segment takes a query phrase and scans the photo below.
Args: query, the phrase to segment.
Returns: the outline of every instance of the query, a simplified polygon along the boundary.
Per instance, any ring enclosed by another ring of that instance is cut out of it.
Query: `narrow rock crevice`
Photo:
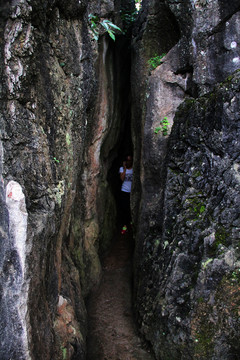
[[[110,63],[106,63],[106,68],[109,72],[111,68],[113,73],[108,75],[108,79],[110,79],[113,93],[112,94],[112,105],[113,109],[109,121],[110,126],[105,137],[101,147],[100,158],[102,166],[102,172],[103,176],[112,198],[112,207],[105,214],[104,224],[108,224],[111,220],[114,226],[111,225],[103,225],[102,234],[100,231],[100,238],[99,242],[100,252],[100,256],[104,254],[108,249],[117,225],[119,216],[118,210],[119,204],[120,181],[119,174],[119,169],[125,156],[133,153],[132,137],[131,132],[131,84],[130,80],[131,70],[131,55],[130,38],[122,35],[117,37],[115,42],[110,41],[109,45],[107,58]],[[111,217],[110,213],[115,214],[115,217]],[[103,201],[102,195],[99,202]],[[108,226],[107,230],[104,226]]]
[[[91,292],[88,301],[88,326],[87,349],[87,360],[117,359],[122,360],[130,359],[143,360],[149,360],[154,359],[147,347],[146,343],[143,343],[138,335],[137,329],[134,320],[132,298],[132,260],[134,245],[131,231],[124,236],[116,234],[110,251],[103,261],[103,272],[102,279],[98,288]]]
[[[136,334],[148,341],[157,359],[189,360],[195,358],[216,360],[237,359],[239,352],[239,306],[240,301],[239,220],[240,184],[239,143],[239,26],[240,20],[239,1],[209,0],[180,1],[168,0],[143,0],[141,12],[135,19],[135,0],[67,0],[20,0],[8,1],[0,0],[0,241],[0,360],[83,360],[87,357],[148,359],[150,355],[144,350]],[[134,175],[131,200],[134,229],[134,242],[131,236],[120,237],[118,225],[118,204],[120,188],[119,168],[126,153],[134,153]],[[108,35],[106,25],[112,23],[126,30],[124,34],[117,31],[115,43]],[[95,26],[90,20],[90,14],[94,15]],[[86,346],[89,319],[88,350]],[[97,289],[90,299],[88,294]],[[92,353],[96,337],[97,346]],[[134,311],[137,329],[132,316]],[[93,26],[99,36],[93,34]]]

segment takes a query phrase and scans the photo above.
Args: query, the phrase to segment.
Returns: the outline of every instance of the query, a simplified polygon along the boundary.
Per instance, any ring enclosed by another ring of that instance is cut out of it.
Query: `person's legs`
[[[130,193],[125,193],[127,194],[126,201],[126,223],[127,227],[129,227],[131,222],[131,216],[130,201]]]
[[[124,192],[122,190],[121,195],[120,205],[121,211],[121,217],[122,233],[126,232],[127,226],[129,226],[131,220],[130,205],[130,193]]]

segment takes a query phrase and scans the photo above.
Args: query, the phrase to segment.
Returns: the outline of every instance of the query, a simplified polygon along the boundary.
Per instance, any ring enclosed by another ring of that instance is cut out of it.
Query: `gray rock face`
[[[164,206],[160,209],[161,215],[151,213],[156,207],[150,203],[150,209],[143,221],[142,231],[150,224],[152,231],[144,234],[143,253],[137,253],[146,259],[141,264],[140,277],[137,296],[139,303],[138,311],[142,316],[141,328],[151,341],[155,337],[154,344],[155,350],[159,357],[190,358],[194,356],[229,359],[239,353],[237,339],[239,330],[238,315],[236,308],[239,298],[239,166],[236,154],[239,158],[238,139],[239,73],[232,78],[232,83],[227,82],[213,93],[194,101],[185,102],[175,117],[175,122],[168,145],[171,150],[166,160],[167,174],[164,192]],[[157,230],[162,224],[162,230]]]
[[[84,359],[86,354],[85,343],[87,327],[87,318],[84,300],[92,287],[96,285],[101,275],[100,253],[105,251],[112,236],[116,215],[115,203],[107,178],[123,139],[124,127],[129,116],[129,103],[125,104],[122,97],[128,95],[129,55],[123,39],[115,47],[99,28],[100,40],[96,43],[90,30],[88,15],[92,13],[120,24],[122,19],[114,12],[123,6],[128,12],[135,2],[69,0],[67,6],[63,0],[17,0],[12,2],[0,1],[0,72],[2,80],[0,86],[0,222],[0,358],[5,360],[45,359]],[[136,238],[135,265],[135,311],[140,332],[151,343],[157,359],[237,359],[239,354],[239,304],[240,300],[239,219],[239,51],[239,1],[202,0],[176,1],[143,0],[143,8],[135,25],[131,48],[132,52],[132,134],[134,146],[134,177],[132,204]],[[151,59],[161,55],[160,65],[155,67]]]
[[[239,5],[236,1],[228,5],[220,1],[165,1],[164,5],[174,16],[180,30],[179,38],[173,37],[171,49],[158,46],[157,55],[167,52],[160,65],[149,73],[148,59],[156,54],[151,52],[151,40],[147,51],[145,38],[152,23],[158,19],[159,14],[153,14],[148,8],[148,2],[143,3],[144,9],[136,27],[143,28],[142,37],[134,42],[132,94],[139,100],[133,103],[133,135],[135,150],[135,174],[132,204],[136,228],[135,279],[135,310],[141,332],[153,346],[157,359],[236,359],[240,351],[237,339],[239,335],[239,268],[239,115]],[[141,79],[142,88],[133,85],[139,80],[137,73]],[[152,7],[163,6],[162,2],[153,2]],[[143,104],[139,110],[138,103]]]
[[[1,59],[0,66],[2,78],[0,112],[1,140],[0,147],[1,241],[0,250],[1,292],[0,315],[1,319],[0,336],[0,358],[17,360],[30,359],[84,359],[87,322],[84,300],[90,289],[98,282],[101,272],[99,248],[105,249],[111,237],[115,222],[115,205],[107,181],[107,175],[115,155],[108,158],[106,154],[113,152],[119,137],[120,120],[119,109],[121,102],[115,92],[119,82],[114,82],[113,50],[108,37],[102,35],[98,44],[93,38],[88,20],[89,12],[114,20],[114,2],[82,1],[54,1],[22,0],[11,2],[0,2],[1,24]]]

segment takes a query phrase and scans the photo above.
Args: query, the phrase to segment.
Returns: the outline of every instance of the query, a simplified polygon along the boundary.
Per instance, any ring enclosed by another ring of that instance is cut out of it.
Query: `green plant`
[[[156,127],[154,131],[157,135],[161,130],[163,136],[166,136],[168,134],[168,130],[169,120],[168,122],[167,117],[164,117],[160,122],[160,126]]]
[[[214,260],[212,258],[208,258],[205,262],[202,262],[202,265],[203,269],[206,269],[207,265]]]
[[[91,30],[93,34],[95,40],[97,41],[99,37],[99,26],[101,25],[113,40],[115,41],[115,30],[122,32],[122,31],[119,27],[114,24],[109,20],[106,19],[102,21],[101,22],[99,18],[97,15],[89,14],[88,18],[90,23]]]
[[[240,282],[240,269],[236,269],[236,271],[233,271],[231,275],[231,280],[236,282]]]
[[[162,58],[167,54],[165,53],[164,53],[160,55],[156,55],[148,60],[148,65],[150,66],[150,70],[154,70],[155,69],[160,65],[162,64],[162,60],[161,62]]]
[[[205,206],[203,205],[198,205],[200,206],[195,206],[193,210],[194,210],[194,212],[200,215],[205,211]]]
[[[216,230],[215,237],[217,243],[220,244],[220,243],[226,246],[228,245],[228,239],[230,235],[228,231],[222,226],[218,226]]]
[[[137,11],[136,9],[131,10],[127,10],[123,9],[124,10],[120,10],[120,15],[123,22],[124,24],[125,22],[125,27],[128,28],[130,27],[135,20],[136,19]]]
[[[136,6],[132,7],[132,3],[130,6],[129,2],[122,6],[120,11],[120,15],[123,25],[123,31],[122,31],[124,35],[127,35],[128,33],[129,28],[131,28],[137,17],[138,13],[141,8],[141,6],[142,0],[135,0],[135,5]]]
[[[70,146],[71,142],[71,137],[69,133],[66,133],[66,141],[68,148]]]
[[[65,347],[61,346],[62,355],[62,359],[65,360],[67,357],[67,349]]]
[[[60,163],[59,162],[58,158],[57,160],[56,157],[53,157],[53,159],[56,163]]]

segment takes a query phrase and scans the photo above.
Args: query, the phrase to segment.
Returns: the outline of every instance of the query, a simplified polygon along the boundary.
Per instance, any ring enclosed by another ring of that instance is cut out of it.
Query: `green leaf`
[[[114,24],[110,22],[109,25],[110,26],[115,29],[120,31],[121,33],[122,31],[119,27]]]
[[[92,33],[95,40],[98,40],[99,37],[99,33],[98,28],[99,30],[99,25],[102,25],[104,28],[107,33],[108,31],[109,36],[115,41],[115,31],[111,29],[115,29],[121,32],[123,31],[117,26],[110,21],[111,20],[106,19],[100,22],[100,20],[98,16],[94,15],[91,12],[88,17]]]
[[[95,40],[97,41],[99,37],[99,34],[97,30],[93,29],[92,28],[92,33]]]
[[[98,16],[91,14],[90,13],[88,17],[90,21],[94,22],[98,22],[99,20]]]
[[[115,41],[115,36],[112,31],[109,30],[108,33],[111,38]]]
[[[117,26],[110,21],[106,19],[101,22],[101,23],[108,31],[109,27],[109,26],[115,29],[120,31],[121,32],[123,31]]]
[[[101,22],[101,25],[108,31],[109,31],[109,27],[106,21],[102,21],[104,22]]]
[[[53,159],[56,163],[60,163],[59,162],[58,158],[57,160],[56,157],[53,157]]]
[[[93,33],[93,36],[96,41],[98,41],[99,36],[98,35],[98,34]]]
[[[162,63],[161,59],[167,54],[165,53],[161,54],[160,56],[156,55],[148,60],[148,64],[150,65],[151,69],[152,70],[153,70],[157,67],[162,64]]]
[[[91,24],[91,28],[94,29],[97,27],[96,23],[92,21]]]
[[[158,134],[158,133],[161,129],[161,127],[156,127],[154,131],[154,133]]]

